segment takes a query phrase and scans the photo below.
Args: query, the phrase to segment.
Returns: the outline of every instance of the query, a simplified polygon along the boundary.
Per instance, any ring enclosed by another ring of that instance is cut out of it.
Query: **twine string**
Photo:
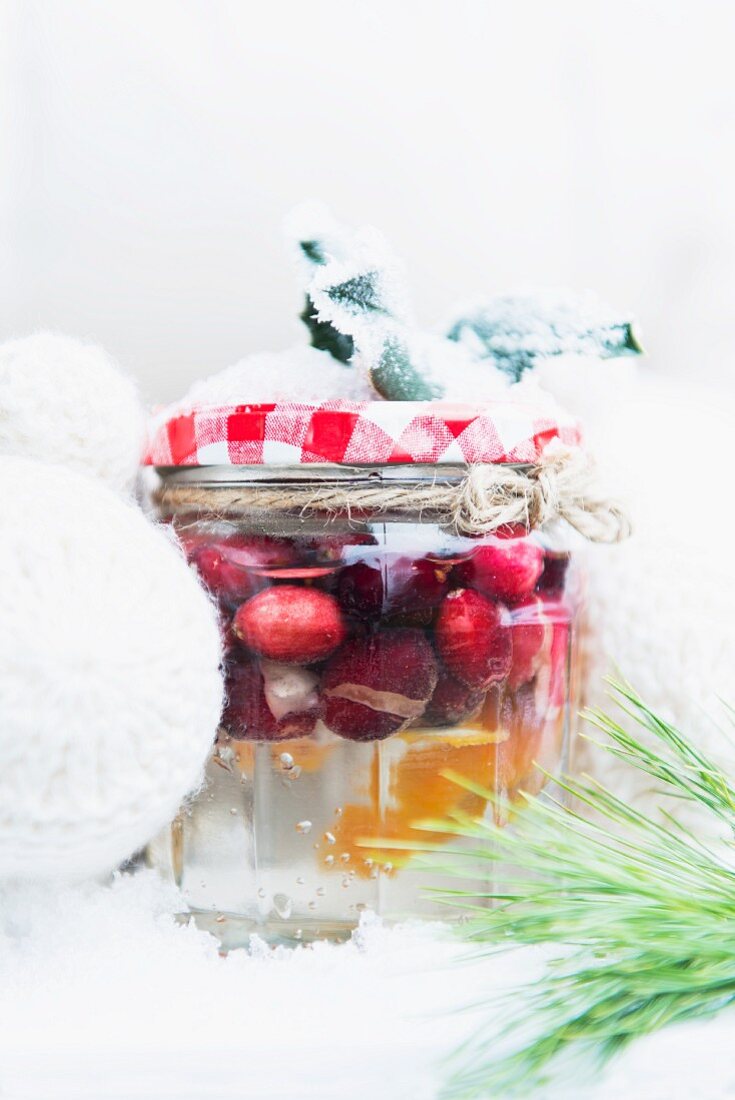
[[[296,512],[301,515],[343,516],[349,520],[391,514],[412,516],[438,523],[461,535],[482,535],[507,525],[520,524],[531,530],[561,518],[591,542],[616,543],[630,535],[630,523],[623,507],[600,489],[592,460],[580,449],[559,448],[546,454],[543,463],[522,469],[500,464],[470,465],[460,483],[438,479],[408,484],[357,484],[346,482],[276,485],[251,483],[243,486],[209,487],[198,484],[163,483],[155,495],[161,511],[168,514],[189,510],[200,510],[219,515],[248,512]]]

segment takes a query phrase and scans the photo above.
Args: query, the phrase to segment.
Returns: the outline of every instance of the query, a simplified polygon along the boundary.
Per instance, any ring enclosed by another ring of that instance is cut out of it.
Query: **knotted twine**
[[[211,487],[200,484],[165,482],[154,496],[164,515],[193,509],[222,516],[250,512],[296,512],[302,516],[344,517],[350,520],[392,514],[436,523],[460,535],[483,535],[505,526],[519,524],[531,531],[559,519],[566,521],[590,542],[615,543],[630,535],[630,523],[622,505],[601,491],[591,458],[579,448],[550,448],[540,464],[520,468],[502,464],[471,464],[460,481],[448,480],[437,473],[433,480],[374,484],[337,481],[319,483],[256,483]]]

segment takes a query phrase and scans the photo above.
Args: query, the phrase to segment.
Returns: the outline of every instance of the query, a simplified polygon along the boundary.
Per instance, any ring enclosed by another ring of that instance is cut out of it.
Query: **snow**
[[[149,871],[116,877],[111,886],[91,885],[54,893],[31,887],[6,889],[0,903],[0,1093],[4,1100],[229,1100],[374,1100],[433,1100],[446,1073],[445,1058],[491,1014],[487,1009],[457,1010],[539,977],[547,955],[539,948],[522,948],[478,961],[440,925],[407,925],[387,930],[368,915],[349,945],[270,950],[261,940],[222,959],[211,936],[174,921],[179,896]],[[735,1071],[724,1053],[733,1045],[735,1016],[727,1013],[709,1024],[692,1023],[639,1042],[596,1083],[571,1092],[568,1084],[544,1096],[611,1100],[623,1095],[665,1100],[695,1096],[711,1100],[733,1095]]]
[[[223,370],[193,384],[183,399],[166,409],[166,416],[187,412],[198,406],[239,404],[248,402],[289,401],[319,401],[339,398],[358,401],[371,399],[376,395],[361,372],[334,359],[329,353],[304,345],[297,345],[281,352],[267,352],[251,355]]]

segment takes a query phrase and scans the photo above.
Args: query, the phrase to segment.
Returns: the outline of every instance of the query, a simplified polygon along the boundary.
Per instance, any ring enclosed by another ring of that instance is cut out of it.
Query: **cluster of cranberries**
[[[187,540],[188,558],[221,608],[225,645],[226,705],[222,723],[228,735],[237,739],[276,740],[312,734],[319,719],[339,736],[356,741],[381,740],[410,726],[441,727],[479,719],[498,696],[509,697],[530,685],[547,692],[540,707],[562,702],[568,618],[564,597],[566,558],[548,553],[523,532],[511,531],[500,537],[461,541],[461,547],[442,553],[414,556],[378,543],[372,535],[356,533],[315,538],[276,538],[238,533]]]

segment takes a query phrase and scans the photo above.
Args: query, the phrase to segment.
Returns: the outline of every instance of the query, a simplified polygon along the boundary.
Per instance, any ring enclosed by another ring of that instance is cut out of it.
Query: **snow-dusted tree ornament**
[[[131,503],[126,502],[99,481],[55,465],[13,457],[0,457],[0,719],[0,876],[7,878],[85,877],[109,872],[174,817],[183,797],[197,785],[218,724],[222,700],[219,632],[215,612],[175,544]]]
[[[14,455],[50,460],[99,476],[117,491],[129,491],[137,473],[144,431],[144,414],[134,383],[100,346],[52,333],[41,333],[0,344],[0,455]]]

